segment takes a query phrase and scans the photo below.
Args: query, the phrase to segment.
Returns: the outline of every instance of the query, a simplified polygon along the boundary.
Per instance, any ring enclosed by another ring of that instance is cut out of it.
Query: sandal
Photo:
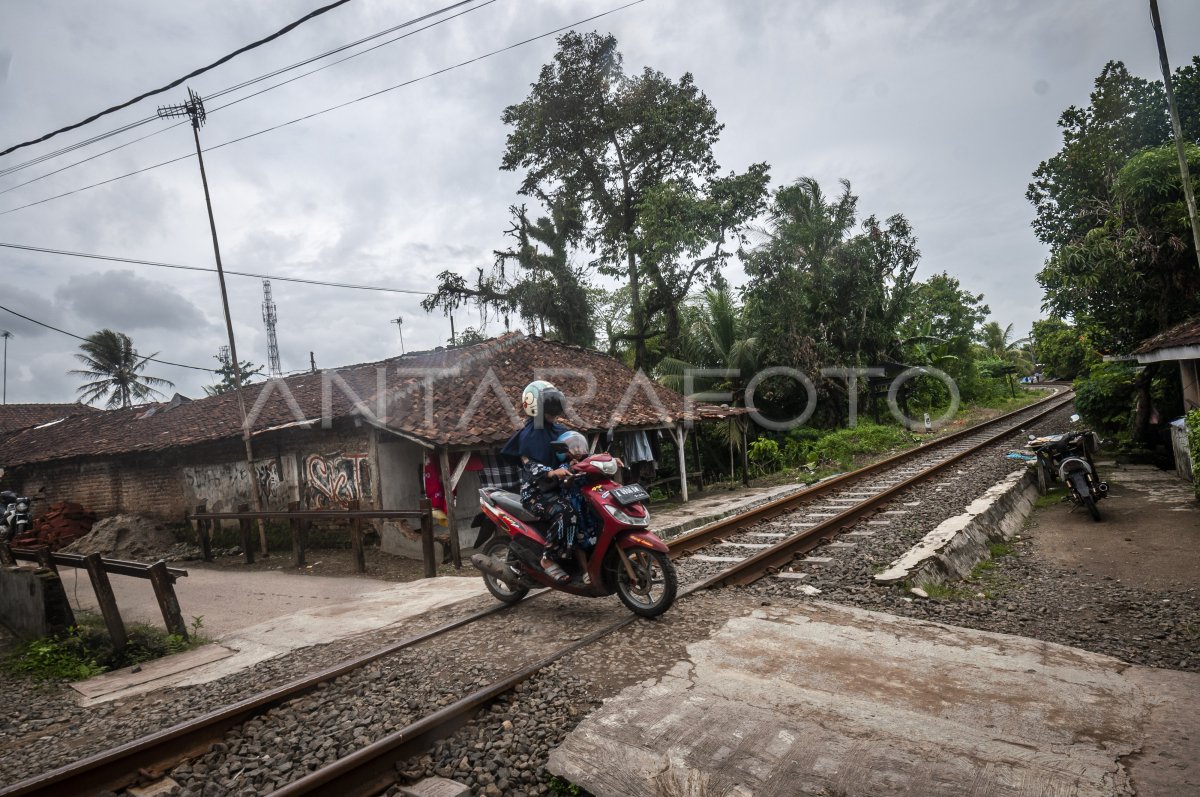
[[[570,580],[570,576],[559,566],[557,562],[550,561],[547,565],[546,560],[542,559],[542,567],[544,572],[557,583],[565,583]]]

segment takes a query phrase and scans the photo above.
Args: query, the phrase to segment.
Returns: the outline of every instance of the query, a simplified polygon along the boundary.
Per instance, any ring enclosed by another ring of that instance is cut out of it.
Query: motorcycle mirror
[[[606,430],[605,439],[605,452],[607,453],[611,451],[615,438],[614,429],[610,427]]]
[[[1073,423],[1077,423],[1081,420],[1081,416],[1077,414],[1072,414],[1070,417],[1070,421]]]

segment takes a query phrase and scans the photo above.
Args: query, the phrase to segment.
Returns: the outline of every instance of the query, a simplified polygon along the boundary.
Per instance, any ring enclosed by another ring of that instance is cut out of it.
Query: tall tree
[[[518,315],[529,330],[554,337],[568,343],[589,346],[595,344],[595,318],[587,293],[589,286],[585,267],[576,267],[571,262],[572,247],[581,237],[582,225],[578,209],[569,197],[542,197],[550,214],[531,221],[525,205],[510,207],[513,223],[505,233],[516,241],[511,248],[495,251],[495,263],[489,273],[479,268],[473,284],[451,270],[440,273],[438,291],[421,302],[428,312],[440,307],[448,314],[469,301],[475,303],[486,313],[490,309],[504,316]]]
[[[81,353],[75,355],[87,368],[67,372],[91,380],[78,388],[82,401],[89,403],[106,398],[105,408],[127,407],[161,394],[155,387],[173,387],[173,383],[168,380],[143,374],[147,361],[158,353],[141,357],[134,348],[131,339],[125,334],[108,329],[103,329],[91,335],[80,345]]]
[[[637,75],[626,75],[615,37],[569,32],[560,37],[553,62],[544,66],[525,101],[505,108],[502,120],[511,127],[501,165],[504,170],[525,170],[521,193],[577,202],[586,217],[583,242],[597,254],[600,272],[620,279],[629,289],[630,329],[621,335],[633,343],[635,367],[647,365],[647,340],[664,331],[655,327],[665,312],[665,325],[676,324],[673,309],[696,281],[716,272],[728,256],[720,244],[756,212],[756,202],[765,190],[766,165],[755,165],[748,177],[720,176],[712,150],[722,128],[711,103],[686,72],[677,82],[648,67]],[[674,212],[688,215],[691,224],[670,224]],[[680,282],[688,283],[682,295],[677,292]]]
[[[768,211],[768,225],[759,232],[759,245],[743,253],[743,263],[749,280],[743,292],[753,328],[761,342],[763,365],[786,365],[810,371],[825,365],[876,366],[899,357],[897,331],[906,314],[919,254],[911,227],[902,215],[893,215],[883,223],[873,216],[856,225],[857,198],[845,180],[837,197],[825,194],[816,179],[804,178],[777,190]],[[777,392],[766,388],[764,396],[774,396],[785,406],[799,396],[794,387]],[[845,386],[836,382],[831,386],[840,391]]]

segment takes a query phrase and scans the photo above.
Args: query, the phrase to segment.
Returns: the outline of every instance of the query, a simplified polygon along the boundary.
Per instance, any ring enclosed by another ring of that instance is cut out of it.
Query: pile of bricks
[[[32,547],[46,545],[53,551],[58,550],[90,532],[96,520],[96,514],[75,502],[62,502],[51,505],[46,513],[34,519],[32,533],[28,533],[14,540],[13,545],[17,547]]]

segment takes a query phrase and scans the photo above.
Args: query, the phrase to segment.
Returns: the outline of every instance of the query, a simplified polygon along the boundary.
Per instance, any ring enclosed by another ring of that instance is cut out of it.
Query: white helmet
[[[526,415],[537,418],[541,412],[553,416],[562,414],[562,408],[563,394],[552,384],[543,380],[538,380],[528,384],[524,389],[522,395],[522,408]]]

